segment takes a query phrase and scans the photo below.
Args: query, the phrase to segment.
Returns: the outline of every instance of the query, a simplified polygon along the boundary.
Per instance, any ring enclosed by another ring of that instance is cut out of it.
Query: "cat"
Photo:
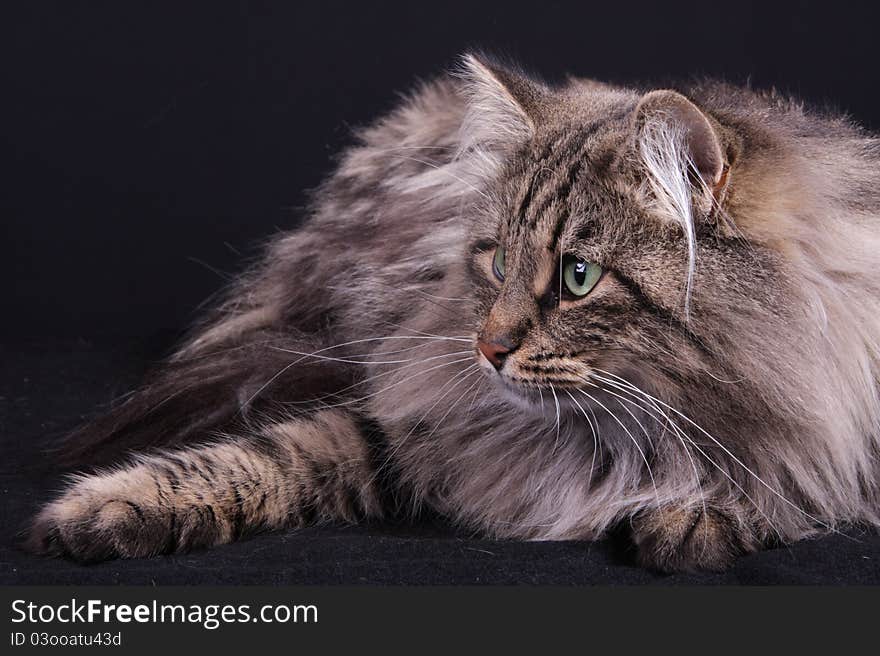
[[[663,572],[724,569],[742,554],[854,525],[880,525],[880,141],[843,117],[813,111],[786,97],[709,81],[675,89],[635,89],[576,78],[552,85],[482,54],[468,54],[457,69],[419,86],[391,113],[357,133],[357,143],[343,153],[334,173],[315,191],[306,223],[279,238],[142,387],[69,439],[66,453],[84,470],[32,520],[27,540],[33,550],[83,561],[154,556],[229,542],[249,533],[328,522],[379,521],[429,510],[487,536],[532,540],[591,540],[622,533],[637,564]]]

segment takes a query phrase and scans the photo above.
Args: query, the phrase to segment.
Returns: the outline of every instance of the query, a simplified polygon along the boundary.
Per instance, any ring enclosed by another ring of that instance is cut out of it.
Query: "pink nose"
[[[506,356],[510,353],[510,349],[500,344],[494,342],[490,343],[479,340],[477,345],[480,351],[487,360],[498,370],[503,366]]]

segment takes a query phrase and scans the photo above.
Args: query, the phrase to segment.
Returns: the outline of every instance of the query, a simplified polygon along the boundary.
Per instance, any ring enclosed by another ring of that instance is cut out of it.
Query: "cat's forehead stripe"
[[[541,177],[544,182],[540,189],[541,193],[534,189],[529,199],[534,207],[526,208],[530,221],[530,225],[534,229],[540,219],[554,202],[558,200],[567,200],[570,195],[575,181],[582,167],[592,141],[590,138],[598,129],[601,122],[597,121],[574,133],[559,146],[557,158],[539,168],[536,175],[549,170],[549,174]]]
[[[603,120],[596,120],[579,129],[548,140],[541,152],[535,159],[527,176],[523,179],[521,200],[518,205],[512,236],[518,237],[522,232],[528,233],[529,241],[540,243],[549,253],[556,251],[569,218],[569,207],[576,184],[590,158],[589,152],[595,142],[595,135],[603,124]]]

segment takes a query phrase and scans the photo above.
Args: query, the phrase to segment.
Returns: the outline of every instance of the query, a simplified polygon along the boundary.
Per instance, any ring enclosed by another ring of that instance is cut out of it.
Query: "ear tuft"
[[[646,130],[664,126],[680,134],[687,157],[705,185],[716,197],[726,181],[726,164],[720,139],[710,120],[700,109],[684,96],[672,90],[660,90],[650,92],[643,97],[639,104],[636,112],[640,135]]]
[[[543,85],[520,73],[496,63],[484,55],[467,54],[462,57],[460,68],[455,72],[463,81],[468,104],[468,116],[466,122],[469,129],[475,131],[474,140],[486,143],[521,142],[527,140],[534,132],[547,91]]]
[[[696,235],[695,216],[710,217],[720,206],[721,196],[727,181],[727,168],[720,138],[709,118],[686,97],[674,91],[661,90],[648,93],[640,101],[635,112],[637,145],[658,210],[664,215],[680,224],[686,238],[688,259],[684,310],[687,317],[689,313],[691,289],[696,259]]]

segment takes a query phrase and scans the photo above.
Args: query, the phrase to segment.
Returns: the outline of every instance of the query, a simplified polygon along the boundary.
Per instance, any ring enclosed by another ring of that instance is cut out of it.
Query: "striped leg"
[[[229,542],[248,532],[328,521],[356,522],[359,518],[380,516],[382,512],[373,474],[369,449],[355,416],[344,410],[324,410],[307,417],[268,425],[256,436],[231,439],[210,445],[140,457],[124,467],[107,472],[77,477],[61,497],[45,506],[32,525],[28,544],[39,552],[66,555],[82,561],[151,556]]]

